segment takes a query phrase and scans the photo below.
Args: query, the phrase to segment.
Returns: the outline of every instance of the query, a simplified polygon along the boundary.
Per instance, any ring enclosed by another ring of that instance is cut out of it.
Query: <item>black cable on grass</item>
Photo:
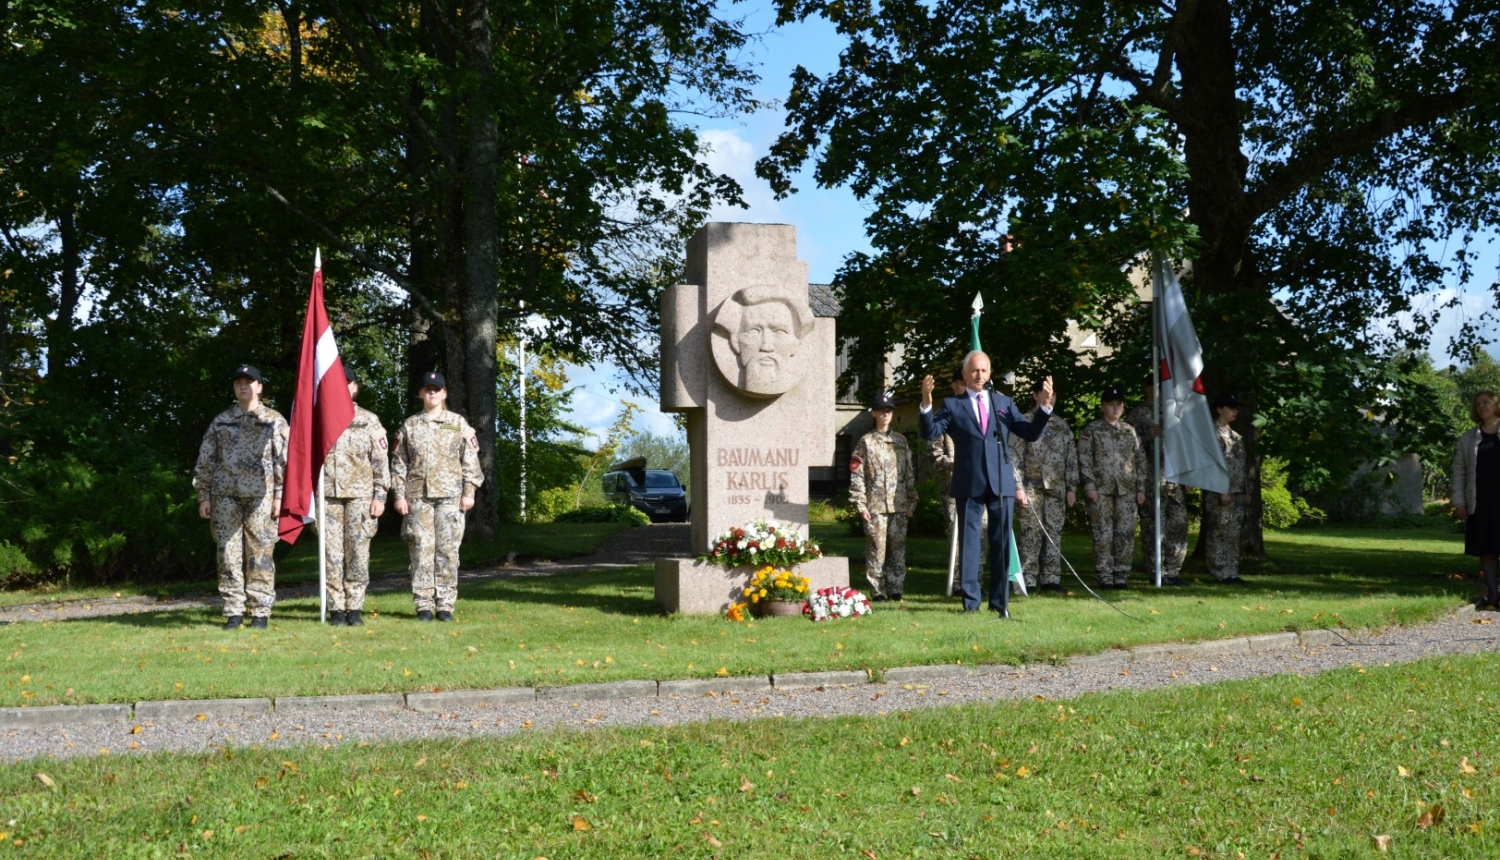
[[[1033,505],[1022,506],[1031,509],[1043,534],[1056,551],[1060,559],[1064,562],[1083,588],[1093,597],[1127,618],[1143,623],[1148,623],[1145,619],[1129,614],[1093,591],[1086,583],[1063,553],[1059,544],[1047,530],[1039,514]]]

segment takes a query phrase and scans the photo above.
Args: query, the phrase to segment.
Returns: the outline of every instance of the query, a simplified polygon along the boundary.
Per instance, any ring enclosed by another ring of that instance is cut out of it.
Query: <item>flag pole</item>
[[[1159,269],[1161,262],[1157,254],[1152,252],[1153,267],[1152,276],[1153,291],[1152,314],[1153,337],[1152,344],[1152,371],[1154,382],[1153,422],[1155,427],[1162,428],[1162,382],[1160,370],[1160,305],[1159,286],[1161,279]],[[1153,477],[1154,515],[1154,578],[1157,589],[1162,587],[1162,506],[1161,491],[1162,439],[1159,431],[1152,440],[1153,454],[1151,472]]]
[[[320,623],[327,623],[327,601],[326,540],[327,536],[326,503],[323,482],[325,467],[320,466],[318,475],[317,494],[317,517],[319,544],[319,562],[318,566],[319,578]]]

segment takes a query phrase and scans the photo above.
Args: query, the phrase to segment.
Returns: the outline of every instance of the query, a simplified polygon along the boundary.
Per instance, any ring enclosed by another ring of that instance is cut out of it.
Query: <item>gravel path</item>
[[[951,666],[906,670],[899,681],[805,690],[595,701],[561,698],[434,714],[409,711],[345,711],[316,716],[273,715],[227,719],[182,718],[141,723],[138,735],[132,722],[8,729],[0,739],[0,756],[9,761],[47,757],[205,750],[227,746],[291,747],[438,737],[453,738],[496,736],[561,727],[584,729],[601,726],[665,726],[714,719],[740,720],[784,717],[873,715],[958,704],[1035,697],[1066,699],[1090,692],[1205,684],[1275,674],[1309,675],[1345,666],[1406,662],[1432,656],[1500,651],[1500,616],[1467,608],[1433,623],[1366,634],[1344,633],[1347,640],[1326,646],[1230,655],[1206,655],[1158,660],[1063,666],[983,667],[968,673]]]
[[[460,585],[492,579],[555,575],[574,571],[625,568],[652,563],[656,558],[689,555],[690,527],[686,524],[658,524],[653,526],[622,529],[605,541],[593,555],[564,560],[531,559],[488,564],[459,571]],[[0,624],[65,620],[199,608],[217,608],[221,604],[217,595],[204,593],[166,599],[137,595],[89,600],[51,601],[0,607]],[[410,580],[406,572],[373,576],[368,590],[377,594],[407,590]],[[318,596],[315,584],[306,583],[277,589],[277,600]]]

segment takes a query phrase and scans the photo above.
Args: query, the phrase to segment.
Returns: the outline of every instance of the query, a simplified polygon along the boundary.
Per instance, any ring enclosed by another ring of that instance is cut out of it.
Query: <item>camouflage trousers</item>
[[[1101,585],[1127,584],[1133,554],[1137,512],[1134,494],[1111,495],[1099,494],[1097,502],[1087,504],[1091,522],[1098,580]]]
[[[1242,513],[1241,506],[1237,501],[1229,505],[1223,505],[1217,493],[1205,492],[1203,508],[1205,520],[1212,520],[1205,552],[1208,569],[1215,580],[1219,581],[1239,577],[1240,536]]]
[[[1047,535],[1051,535],[1052,541],[1060,544],[1066,512],[1066,496],[1064,491],[1025,487],[1029,503],[1025,506],[1017,505],[1014,514],[1017,548],[1027,589],[1035,589],[1040,584],[1060,584],[1061,563],[1058,548],[1048,541]]]
[[[217,556],[219,591],[223,600],[223,614],[228,617],[248,615],[268,618],[275,600],[273,551],[278,537],[276,513],[272,508],[272,496],[254,498],[216,497],[211,500],[211,526],[218,549]]]
[[[945,494],[943,498],[943,502],[945,515],[944,522],[944,535],[948,537],[952,535],[956,518],[956,500],[950,496]]]
[[[1179,576],[1187,554],[1188,522],[1183,488],[1177,484],[1163,484],[1161,502],[1162,518],[1162,575],[1165,579]],[[1155,568],[1155,513],[1153,500],[1148,496],[1147,503],[1139,506],[1141,554],[1148,576],[1154,578]]]
[[[370,516],[370,499],[326,499],[325,506],[326,532],[327,604],[329,611],[362,610],[369,577],[369,547],[378,527],[378,520]]]
[[[417,611],[452,611],[456,602],[460,546],[465,528],[465,517],[460,508],[460,498],[455,497],[447,499],[410,499],[410,512],[403,523],[403,535],[409,545],[412,589]]]
[[[880,514],[872,512],[869,520],[864,521],[866,544],[865,554],[866,576],[873,597],[904,594],[904,582],[907,570],[905,552],[908,517],[905,513]]]

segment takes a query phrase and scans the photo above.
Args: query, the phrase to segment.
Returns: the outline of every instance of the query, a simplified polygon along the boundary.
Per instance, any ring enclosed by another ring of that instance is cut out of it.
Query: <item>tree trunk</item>
[[[1260,518],[1258,434],[1251,422],[1257,397],[1248,387],[1255,374],[1241,362],[1247,351],[1237,348],[1249,321],[1245,315],[1269,313],[1270,307],[1256,296],[1258,275],[1248,247],[1256,213],[1251,212],[1246,192],[1248,161],[1243,154],[1231,12],[1228,0],[1198,0],[1186,23],[1176,57],[1182,80],[1181,101],[1173,116],[1183,134],[1190,219],[1199,229],[1200,243],[1191,281],[1209,312],[1197,314],[1205,355],[1204,383],[1210,396],[1233,391],[1245,404],[1235,428],[1244,439],[1250,464],[1246,491],[1253,496],[1242,529],[1242,547],[1250,556],[1263,557],[1264,547]]]
[[[80,271],[81,261],[75,214],[75,206],[71,200],[65,200],[59,207],[57,220],[59,233],[60,267],[58,278],[59,297],[56,314],[48,329],[47,352],[47,375],[60,379],[65,378],[74,357],[74,335],[77,311],[81,298],[82,288]]]
[[[499,518],[499,489],[495,482],[497,365],[496,354],[498,303],[497,278],[498,227],[496,217],[496,196],[498,188],[498,128],[493,102],[493,45],[489,0],[473,0],[464,7],[467,65],[474,80],[468,111],[467,169],[464,176],[464,204],[466,287],[462,303],[465,403],[469,419],[477,431],[481,466],[485,477],[471,521],[477,538],[492,539]]]

